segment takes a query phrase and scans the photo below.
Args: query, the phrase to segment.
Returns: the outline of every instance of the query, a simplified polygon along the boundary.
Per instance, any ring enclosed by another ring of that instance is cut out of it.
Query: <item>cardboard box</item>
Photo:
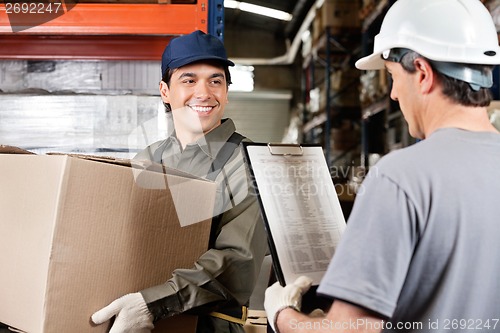
[[[361,71],[353,68],[345,68],[347,69],[337,70],[333,71],[330,76],[331,88],[332,104],[336,106],[351,107],[360,107],[360,94],[359,90],[360,82],[360,75]]]
[[[361,28],[361,22],[359,18],[360,5],[357,0],[325,0],[321,8],[322,19],[322,23],[324,28],[328,28],[328,27],[340,29],[347,28]]]
[[[165,282],[175,268],[190,268],[207,247],[215,194],[215,183],[199,179],[190,179],[184,176],[137,170],[127,166],[62,155],[58,156],[10,154],[0,154],[0,234],[2,238],[0,245],[0,321],[28,333],[108,332],[109,324],[95,326],[90,323],[91,314],[124,294]],[[195,332],[195,316],[178,316],[164,321],[159,326],[167,327],[166,332]],[[181,228],[180,221],[187,226]]]
[[[316,12],[312,23],[312,39],[315,44],[317,43],[325,31],[323,24],[323,19],[322,14],[319,8],[316,8]]]

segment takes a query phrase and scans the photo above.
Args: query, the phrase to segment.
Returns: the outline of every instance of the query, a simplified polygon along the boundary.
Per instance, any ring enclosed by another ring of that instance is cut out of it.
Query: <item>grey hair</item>
[[[439,82],[441,82],[443,94],[453,101],[466,106],[483,107],[489,105],[492,99],[492,94],[489,88],[480,88],[477,92],[472,88],[469,83],[448,76],[438,71],[431,60],[414,51],[411,50],[403,56],[400,62],[404,70],[410,73],[415,73],[416,69],[414,61],[418,58],[422,58],[427,61],[437,74]],[[486,72],[491,72],[494,66],[487,65],[463,64],[465,66],[478,70]]]

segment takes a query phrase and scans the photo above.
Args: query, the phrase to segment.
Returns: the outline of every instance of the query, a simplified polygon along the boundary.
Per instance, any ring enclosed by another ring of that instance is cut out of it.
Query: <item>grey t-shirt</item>
[[[472,132],[450,128],[438,130],[425,140],[407,148],[389,154],[371,169],[359,192],[345,232],[327,272],[318,289],[318,293],[347,301],[374,311],[389,319],[384,331],[412,332],[443,332],[500,331],[500,133]]]

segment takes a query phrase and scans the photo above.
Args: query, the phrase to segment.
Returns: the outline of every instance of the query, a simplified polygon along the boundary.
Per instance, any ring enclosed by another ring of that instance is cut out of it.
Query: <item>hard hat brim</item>
[[[357,69],[364,70],[377,70],[384,69],[385,67],[385,63],[384,59],[381,58],[381,53],[373,53],[356,61],[355,65]]]

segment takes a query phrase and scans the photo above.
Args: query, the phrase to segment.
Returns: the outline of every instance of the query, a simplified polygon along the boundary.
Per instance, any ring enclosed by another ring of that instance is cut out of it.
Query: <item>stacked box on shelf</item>
[[[321,20],[324,28],[342,29],[361,28],[361,22],[359,16],[361,6],[358,0],[325,0],[321,9]]]
[[[360,106],[359,88],[360,84],[360,73],[362,72],[354,68],[345,68],[347,69],[338,70],[334,71],[330,76],[330,81],[331,93],[333,105],[345,107],[355,107]]]
[[[354,149],[360,140],[360,130],[358,126],[350,121],[344,120],[341,126],[337,128],[332,128],[330,137],[331,147],[335,150],[345,151]]]
[[[339,70],[332,73],[330,77],[330,107],[360,107],[359,85],[360,71],[353,69],[347,69],[345,70]],[[324,83],[320,86],[310,91],[311,102],[313,107],[311,111],[316,112],[325,110],[327,100],[326,87]]]

